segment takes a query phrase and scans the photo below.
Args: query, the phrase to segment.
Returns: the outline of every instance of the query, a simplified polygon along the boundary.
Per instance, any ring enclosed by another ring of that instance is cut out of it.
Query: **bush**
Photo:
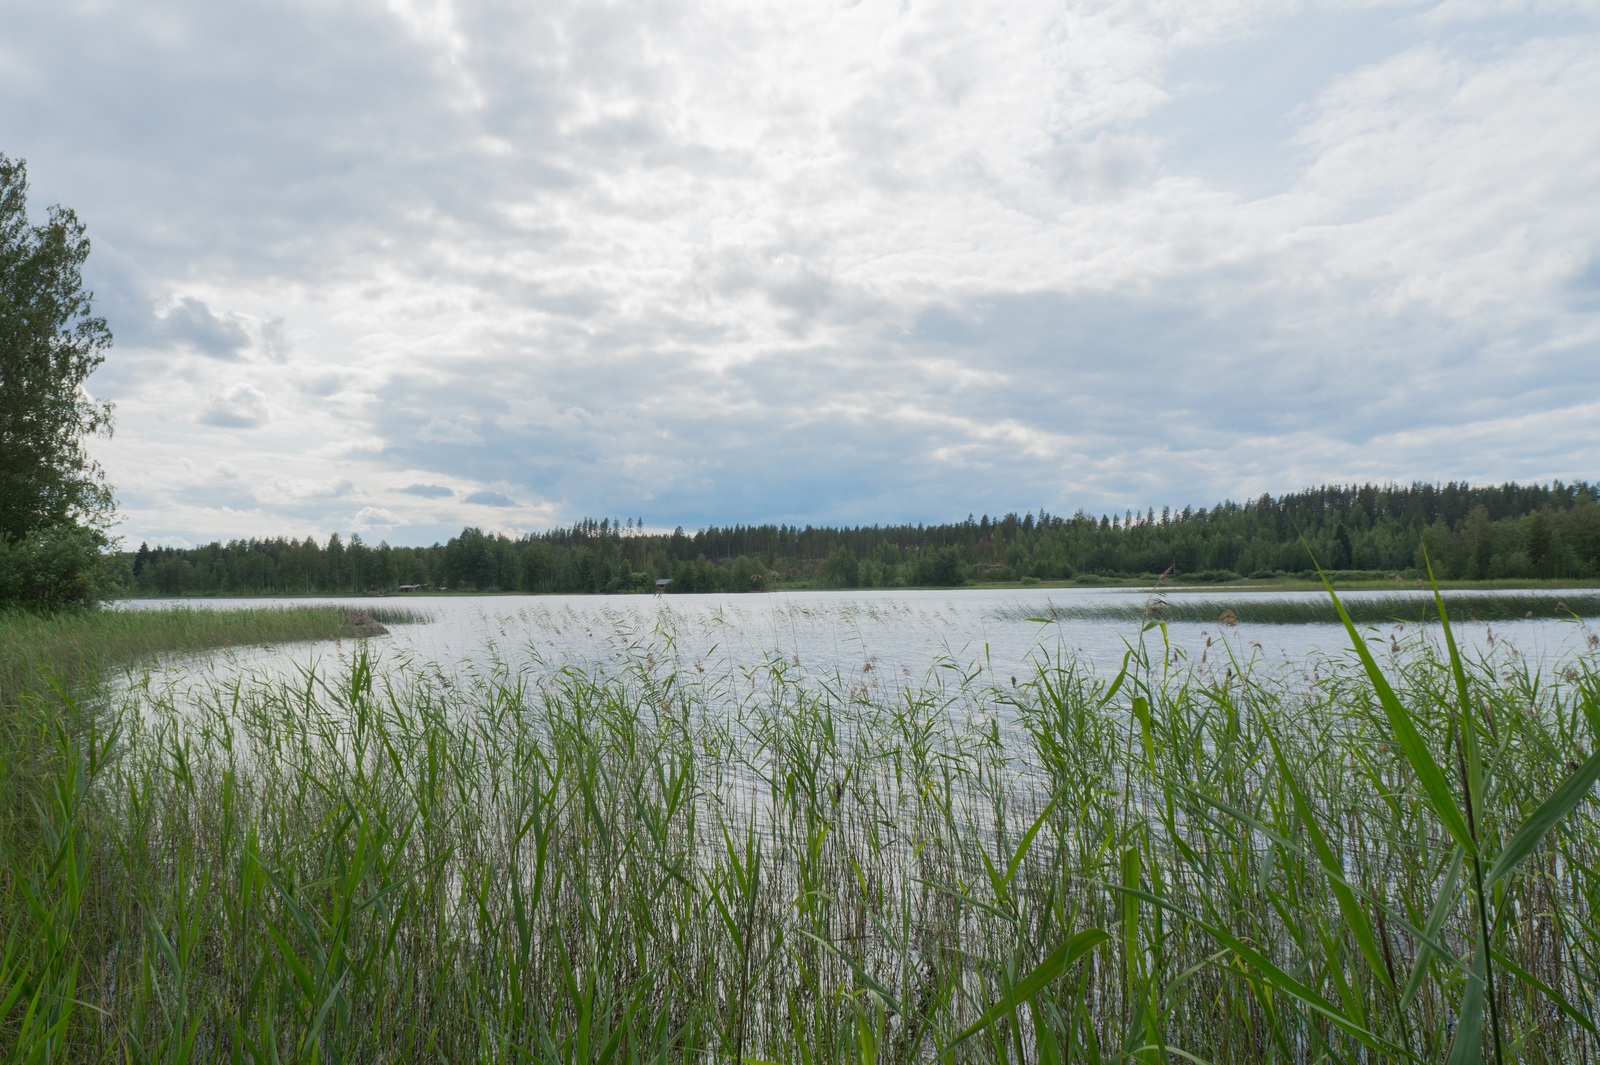
[[[1329,569],[1323,571],[1329,580],[1338,583],[1346,583],[1362,581],[1379,581],[1392,580],[1395,572],[1390,570],[1337,569]],[[1320,583],[1321,575],[1314,569],[1300,571],[1297,576],[1302,579]],[[1400,575],[1408,580],[1415,579],[1420,572],[1409,568]]]
[[[1239,574],[1231,570],[1221,569],[1210,569],[1202,571],[1183,575],[1183,579],[1187,581],[1210,583],[1220,583],[1236,581],[1243,579]]]
[[[116,588],[117,564],[100,551],[106,542],[99,533],[77,526],[52,526],[16,540],[0,540],[0,608],[24,607],[49,610],[92,605],[113,594]]]

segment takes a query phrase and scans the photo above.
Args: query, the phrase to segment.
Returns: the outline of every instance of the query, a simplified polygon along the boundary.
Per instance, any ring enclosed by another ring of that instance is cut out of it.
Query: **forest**
[[[1446,484],[1326,486],[1240,503],[1106,515],[1007,514],[948,523],[837,528],[787,525],[737,525],[667,533],[646,531],[642,520],[587,519],[567,527],[515,538],[470,527],[441,544],[418,548],[367,543],[359,536],[236,540],[190,548],[147,547],[126,554],[131,594],[149,596],[373,593],[401,589],[550,593],[647,592],[667,578],[666,592],[760,591],[783,587],[849,588],[946,587],[978,582],[1093,581],[1169,574],[1175,580],[1210,581],[1307,575],[1318,566],[1346,579],[1417,578],[1429,559],[1441,580],[1600,578],[1600,509],[1592,483],[1508,484],[1492,487]]]

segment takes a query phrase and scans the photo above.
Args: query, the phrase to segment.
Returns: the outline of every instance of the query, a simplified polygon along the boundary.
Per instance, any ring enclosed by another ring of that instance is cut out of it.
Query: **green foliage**
[[[73,524],[56,524],[12,538],[0,538],[0,610],[23,607],[53,610],[95,603],[115,593],[121,586],[121,559],[104,555],[105,538],[95,530]]]
[[[90,602],[101,589],[88,553],[104,546],[99,534],[111,517],[112,497],[99,469],[82,448],[83,437],[111,429],[111,405],[92,401],[83,387],[87,376],[101,363],[112,338],[104,320],[92,314],[91,294],[83,289],[81,270],[90,250],[84,227],[71,210],[52,206],[44,223],[31,225],[27,213],[25,164],[0,155],[0,551],[0,602],[31,602],[46,606]]]
[[[471,527],[442,545],[422,548],[277,539],[238,541],[183,550],[142,547],[129,557],[137,595],[185,595],[365,592],[413,584],[431,589],[539,592],[646,592],[667,577],[671,593],[757,591],[780,587],[871,588],[956,586],[973,581],[1073,580],[1086,586],[1128,577],[1150,580],[1167,571],[1186,584],[1293,576],[1315,583],[1314,558],[1350,560],[1329,574],[1342,581],[1412,582],[1421,576],[1425,553],[1442,579],[1600,579],[1600,508],[1588,483],[1550,485],[1324,488],[1237,504],[1124,518],[1014,514],[950,524],[827,528],[780,525],[713,527],[694,533],[645,533],[642,524],[586,521],[517,540]]]
[[[1592,1060],[1600,1049],[1600,807],[1592,789],[1600,767],[1600,687],[1591,653],[1544,680],[1508,649],[1476,663],[1419,640],[1383,662],[1321,661],[1315,679],[1258,672],[1217,646],[1240,669],[1177,668],[1152,624],[1109,679],[1067,663],[1044,663],[1017,688],[935,667],[926,686],[903,690],[870,674],[817,685],[795,679],[783,657],[726,678],[671,666],[664,647],[635,646],[621,673],[520,675],[498,666],[443,679],[430,667],[381,662],[359,647],[327,673],[170,690],[135,682],[123,703],[38,722],[52,751],[31,803],[9,805],[0,863],[0,1044],[22,1059],[184,1061],[641,1060],[1057,1062],[1478,1061],[1499,1044],[1519,1061]],[[13,745],[0,746],[0,795],[19,779]]]

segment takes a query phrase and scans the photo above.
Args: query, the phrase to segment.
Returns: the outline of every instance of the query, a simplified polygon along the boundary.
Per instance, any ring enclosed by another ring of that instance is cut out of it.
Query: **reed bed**
[[[25,691],[46,696],[56,685],[87,691],[103,673],[158,654],[205,650],[222,647],[339,638],[352,614],[363,611],[381,624],[411,623],[426,620],[420,612],[406,608],[324,604],[218,610],[202,608],[68,610],[50,614],[21,611],[0,611],[0,704],[15,707]]]
[[[996,614],[1006,620],[1088,620],[1112,622],[1157,619],[1169,622],[1283,624],[1340,624],[1340,615],[1332,599],[1274,598],[1267,594],[1219,596],[1168,590],[1146,603],[1077,601],[1001,608]],[[1502,622],[1527,619],[1564,619],[1600,617],[1600,593],[1568,592],[1556,595],[1509,592],[1455,593],[1444,599],[1450,618],[1458,622]],[[1388,622],[1437,623],[1441,617],[1433,594],[1418,592],[1355,597],[1344,600],[1342,606],[1356,624],[1379,624]]]
[[[1547,677],[1509,652],[1470,662],[1419,634],[1397,655],[1330,660],[1313,681],[1241,667],[1210,679],[1179,663],[1157,622],[1140,631],[1115,677],[1057,659],[1011,687],[949,669],[914,687],[885,686],[866,672],[835,685],[799,681],[783,658],[709,678],[675,663],[670,634],[607,678],[572,671],[536,678],[497,664],[457,678],[355,647],[332,673],[172,690],[138,685],[78,733],[54,729],[58,770],[38,811],[38,844],[0,859],[0,1042],[13,1060],[154,1061],[899,1061],[1596,1061],[1600,955],[1599,680],[1590,654]]]

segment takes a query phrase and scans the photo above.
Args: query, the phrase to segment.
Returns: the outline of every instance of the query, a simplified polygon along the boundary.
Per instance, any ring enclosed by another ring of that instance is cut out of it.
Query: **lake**
[[[412,596],[358,599],[135,600],[123,605],[129,610],[178,605],[209,609],[314,602],[409,608],[428,616],[427,623],[390,625],[390,635],[374,642],[383,662],[410,661],[443,678],[499,666],[537,676],[568,668],[608,677],[639,661],[697,676],[736,678],[760,668],[781,668],[792,678],[833,686],[942,686],[956,677],[1000,683],[1032,673],[1039,661],[1074,659],[1109,677],[1141,634],[1138,613],[1151,599],[1146,589],[1002,589],[806,591],[732,595]],[[1231,668],[1230,654],[1253,668],[1305,673],[1319,658],[1344,656],[1351,648],[1341,625],[1324,623],[1277,624],[1182,621],[1167,625],[1174,656],[1208,675]],[[1460,621],[1455,627],[1458,641],[1469,656],[1495,651],[1525,658],[1539,669],[1554,668],[1593,646],[1594,619],[1521,618],[1487,624]],[[327,665],[343,649],[325,644],[239,649],[170,661],[160,671],[170,676],[201,672],[222,679],[239,674],[291,675],[313,664]],[[1241,601],[1326,603],[1325,593],[1167,589],[1167,600],[1222,610]],[[1386,649],[1437,636],[1438,626],[1389,622],[1359,626]],[[1074,609],[1126,608],[1124,619],[1071,617]],[[1594,593],[1557,589],[1515,594],[1560,600]],[[1343,597],[1350,606],[1394,592],[1349,592]],[[1419,611],[1428,593],[1408,592]]]

